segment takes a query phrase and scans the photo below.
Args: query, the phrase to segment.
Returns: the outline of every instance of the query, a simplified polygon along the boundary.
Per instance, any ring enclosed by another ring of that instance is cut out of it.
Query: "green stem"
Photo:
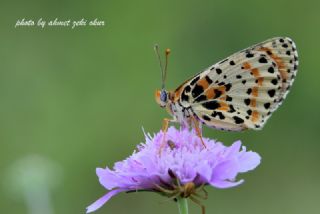
[[[179,207],[179,213],[182,214],[188,214],[188,205],[187,198],[183,198],[179,197],[177,199],[178,209]]]

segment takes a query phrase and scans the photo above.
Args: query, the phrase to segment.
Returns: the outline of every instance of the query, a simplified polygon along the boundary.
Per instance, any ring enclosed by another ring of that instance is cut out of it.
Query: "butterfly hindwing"
[[[189,103],[193,111],[202,122],[209,126],[219,129],[231,130],[236,131],[246,129],[261,129],[272,113],[280,105],[287,94],[297,72],[298,58],[295,45],[291,39],[283,37],[271,39],[236,53],[225,59],[215,64],[188,81],[183,86],[180,98],[182,103],[185,102]]]

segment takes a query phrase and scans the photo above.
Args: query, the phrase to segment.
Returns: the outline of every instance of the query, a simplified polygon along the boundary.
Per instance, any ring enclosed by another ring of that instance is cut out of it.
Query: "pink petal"
[[[218,165],[213,169],[212,180],[221,180],[230,179],[234,179],[239,171],[239,164],[237,161],[233,160],[230,160],[223,162]]]
[[[105,204],[110,198],[117,194],[121,192],[128,191],[128,189],[117,189],[113,190],[109,192],[100,198],[92,204],[85,209],[87,209],[86,213],[90,213],[95,211]]]
[[[108,168],[107,166],[105,169],[101,168],[97,168],[96,171],[97,176],[99,177],[99,181],[101,185],[103,185],[106,189],[110,190],[112,189],[120,186],[119,183],[120,180],[119,179],[116,173]]]
[[[245,180],[240,180],[236,182],[227,181],[219,180],[213,180],[210,182],[210,186],[211,185],[217,188],[229,188],[237,186],[243,183],[244,181]]]
[[[241,143],[242,144],[240,140],[239,140],[235,142],[228,148],[227,149],[227,153],[226,158],[229,157],[231,157],[237,154],[239,151],[241,147]]]
[[[249,152],[244,153],[240,155],[239,159],[240,167],[239,172],[245,172],[251,170],[252,170],[258,166],[260,164],[261,158],[257,153],[249,151]]]

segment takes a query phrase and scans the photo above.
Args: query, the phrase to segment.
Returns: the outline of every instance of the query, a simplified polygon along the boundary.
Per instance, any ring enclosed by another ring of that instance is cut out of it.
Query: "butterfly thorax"
[[[168,104],[166,108],[168,112],[168,113],[172,115],[175,121],[176,121],[185,127],[189,127],[191,121],[191,117],[194,116],[190,104],[186,102],[182,102],[177,95],[176,91],[170,91],[169,94],[169,100]]]
[[[155,95],[156,101],[160,106],[161,107],[166,109],[169,114],[173,117],[173,120],[181,124],[182,126],[189,127],[190,121],[190,117],[194,115],[193,114],[189,103],[185,102],[182,102],[180,98],[180,92],[176,90],[174,91],[167,91],[163,89],[161,90],[157,90]]]

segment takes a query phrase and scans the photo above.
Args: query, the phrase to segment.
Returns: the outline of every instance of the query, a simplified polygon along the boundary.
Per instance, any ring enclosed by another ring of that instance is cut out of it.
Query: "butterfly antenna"
[[[159,48],[158,44],[155,44],[154,47],[155,52],[158,59],[161,71],[162,85],[162,89],[164,89],[165,83],[165,76],[164,72],[161,58],[159,52]]]
[[[168,47],[165,51],[165,58],[166,56],[165,60],[166,58],[165,63],[164,75],[163,80],[163,87],[166,80],[167,73],[168,61],[169,55],[171,52],[171,51]]]

